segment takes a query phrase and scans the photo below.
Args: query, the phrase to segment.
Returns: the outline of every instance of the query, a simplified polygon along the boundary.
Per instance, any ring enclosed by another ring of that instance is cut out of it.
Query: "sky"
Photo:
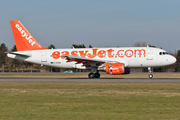
[[[140,42],[145,42],[150,45],[153,45],[157,47],[162,48],[169,52],[173,53],[180,49],[180,0],[0,0],[0,44],[5,43],[8,47],[8,49],[12,49],[15,44],[10,25],[9,20],[19,20],[39,43],[44,47],[47,47],[51,44],[55,45],[56,48],[70,48],[74,44],[84,44],[87,48],[90,44],[94,47],[118,47],[132,47],[135,43]]]

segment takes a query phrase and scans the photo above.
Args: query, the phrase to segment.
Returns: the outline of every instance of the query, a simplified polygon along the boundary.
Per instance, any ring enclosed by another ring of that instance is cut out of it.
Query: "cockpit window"
[[[159,52],[159,55],[169,55],[169,53],[167,52]]]

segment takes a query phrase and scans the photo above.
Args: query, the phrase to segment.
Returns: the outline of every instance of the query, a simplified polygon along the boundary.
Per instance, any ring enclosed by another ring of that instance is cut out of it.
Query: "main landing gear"
[[[100,78],[100,74],[98,70],[97,71],[96,73],[90,72],[92,73],[89,73],[88,77],[92,79],[95,78]]]
[[[148,67],[149,74],[149,78],[152,79],[153,78],[152,71],[151,67]]]

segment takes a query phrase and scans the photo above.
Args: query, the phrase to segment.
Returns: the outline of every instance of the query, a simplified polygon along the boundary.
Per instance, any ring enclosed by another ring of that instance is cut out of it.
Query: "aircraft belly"
[[[139,60],[135,59],[131,59],[133,60],[128,60],[129,66],[127,67],[138,67],[140,65]]]

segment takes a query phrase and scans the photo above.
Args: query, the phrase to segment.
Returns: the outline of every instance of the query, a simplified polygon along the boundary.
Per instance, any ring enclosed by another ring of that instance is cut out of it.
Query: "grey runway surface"
[[[101,83],[180,83],[180,79],[178,78],[155,78],[151,79],[139,78],[131,79],[133,78],[123,78],[125,79],[121,78],[122,79],[116,78],[111,79],[107,78],[109,79],[104,78],[96,79],[80,78],[0,78],[0,82],[68,82],[66,83],[70,82],[79,83],[77,82],[86,83],[98,82]]]

